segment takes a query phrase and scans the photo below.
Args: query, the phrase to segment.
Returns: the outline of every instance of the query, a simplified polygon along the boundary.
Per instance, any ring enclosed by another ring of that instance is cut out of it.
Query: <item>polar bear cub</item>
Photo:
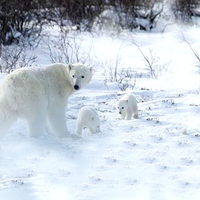
[[[85,106],[80,109],[77,121],[76,128],[76,134],[82,134],[82,132],[83,128],[87,127],[90,131],[91,133],[95,133],[100,132],[100,119],[98,114],[95,110],[95,109],[89,106]]]
[[[66,64],[56,63],[44,68],[24,68],[16,70],[5,77],[0,87],[0,137],[4,135],[12,124],[16,121],[18,117],[26,119],[29,127],[29,137],[39,137],[43,133],[45,124],[50,124],[52,131],[59,137],[66,137],[70,135],[67,129],[66,120],[66,110],[68,99],[73,93],[82,88],[89,83],[92,77],[92,68],[91,68],[79,63],[75,64]]]
[[[134,96],[135,95],[129,94],[127,94],[125,95],[118,100],[117,104],[117,108],[119,116],[120,119],[123,120],[130,120],[133,118],[131,117],[138,118],[138,110],[137,101]]]

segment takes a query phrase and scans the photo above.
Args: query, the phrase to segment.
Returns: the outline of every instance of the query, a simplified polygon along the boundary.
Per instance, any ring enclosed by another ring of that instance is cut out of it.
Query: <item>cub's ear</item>
[[[89,67],[89,69],[92,73],[93,72],[93,68],[91,67]]]

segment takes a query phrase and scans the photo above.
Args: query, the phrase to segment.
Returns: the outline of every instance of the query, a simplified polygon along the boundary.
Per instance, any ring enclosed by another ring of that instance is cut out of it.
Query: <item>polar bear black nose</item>
[[[119,114],[122,114],[120,111]]]
[[[79,90],[79,86],[78,85],[74,85],[74,89],[77,90]]]

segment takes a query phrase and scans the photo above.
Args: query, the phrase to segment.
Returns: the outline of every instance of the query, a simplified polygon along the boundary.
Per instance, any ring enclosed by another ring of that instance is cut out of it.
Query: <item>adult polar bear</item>
[[[44,126],[47,120],[48,121],[54,133],[59,137],[66,137],[69,135],[66,123],[66,115],[65,113],[69,96],[73,94],[76,91],[82,88],[91,81],[92,75],[92,68],[87,67],[82,64],[65,64],[57,63],[44,68],[23,68],[15,71],[5,77],[0,87],[0,136],[3,136],[8,130],[11,125],[16,121],[18,117],[27,119],[29,127],[29,137],[39,137],[43,132]]]

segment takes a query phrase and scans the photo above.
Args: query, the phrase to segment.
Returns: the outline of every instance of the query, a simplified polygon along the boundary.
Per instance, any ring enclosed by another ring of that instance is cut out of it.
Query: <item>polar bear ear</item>
[[[91,67],[89,67],[90,72],[93,73],[93,68]]]
[[[73,69],[74,66],[71,64],[69,64],[68,67],[69,71]]]
[[[94,117],[92,117],[91,120],[94,121]]]
[[[128,100],[125,101],[128,103]]]

